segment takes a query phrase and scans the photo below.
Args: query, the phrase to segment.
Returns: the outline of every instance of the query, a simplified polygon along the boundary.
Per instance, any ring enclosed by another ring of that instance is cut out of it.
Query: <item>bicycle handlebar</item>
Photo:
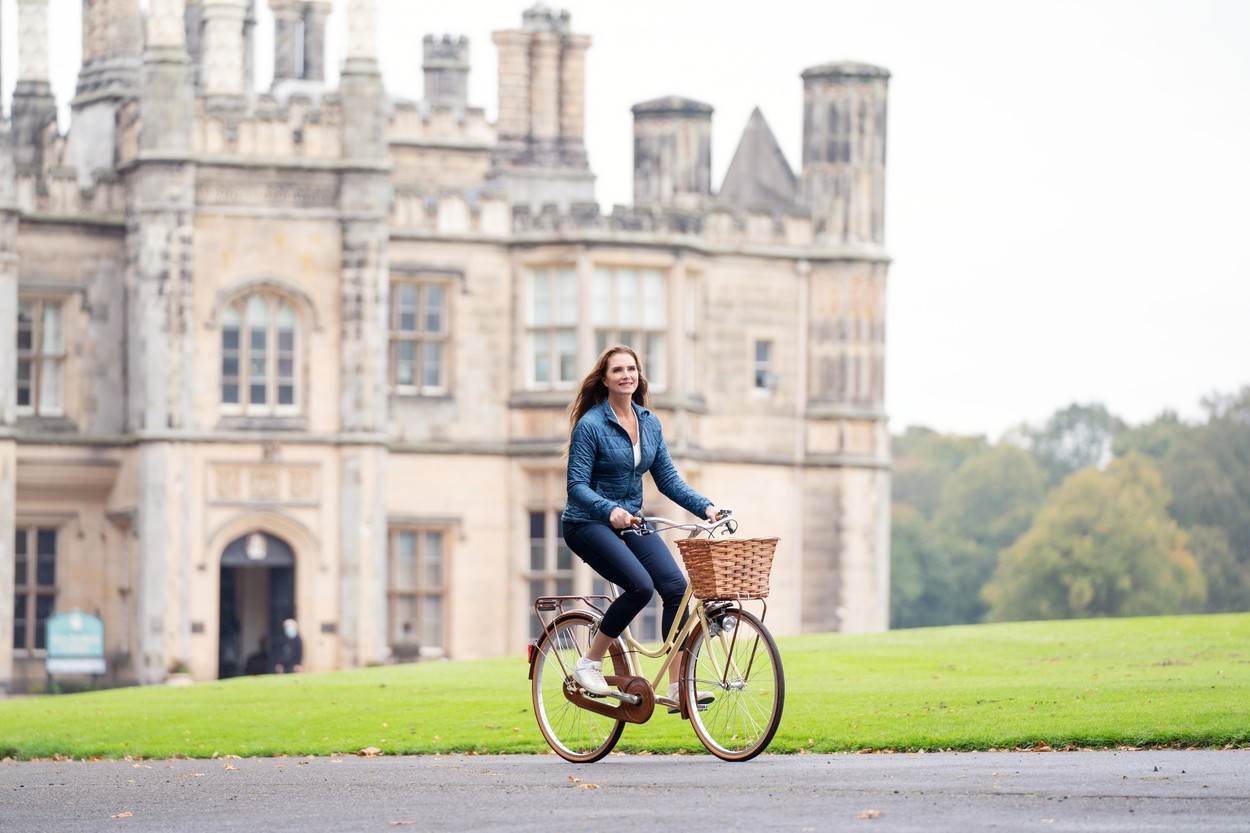
[[[680,522],[658,516],[642,516],[641,525],[623,529],[622,534],[644,535],[668,531],[674,529],[690,530],[690,537],[694,537],[701,533],[705,533],[711,538],[719,529],[721,535],[730,535],[737,531],[737,522],[729,516],[733,513],[731,509],[720,509],[716,521],[703,523],[697,522]],[[656,523],[664,525],[657,529]]]

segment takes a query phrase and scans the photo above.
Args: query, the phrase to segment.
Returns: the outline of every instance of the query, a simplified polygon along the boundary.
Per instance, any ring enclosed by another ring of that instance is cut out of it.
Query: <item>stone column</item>
[[[203,0],[203,12],[205,25],[202,73],[203,90],[206,95],[216,98],[233,98],[242,96],[244,92],[243,78],[244,72],[243,27],[246,8],[243,0]]]
[[[500,139],[518,139],[528,136],[530,121],[530,95],[529,34],[523,31],[510,30],[494,32],[491,39],[498,48],[498,111],[497,129]]]
[[[297,39],[300,35],[301,9],[297,0],[268,0],[274,19],[274,68],[273,81],[275,85],[282,81],[300,77],[300,69],[297,64],[298,54]]]
[[[303,78],[312,81],[325,81],[325,57],[326,24],[332,10],[331,3],[325,0],[305,3],[304,20],[304,55]]]
[[[182,470],[186,451],[162,437],[160,432],[190,427],[189,394],[197,376],[188,356],[193,331],[191,265],[195,170],[189,159],[195,85],[187,53],[184,0],[151,0],[142,76],[140,161],[125,172],[128,193],[126,289],[127,301],[127,430],[138,438],[137,576],[135,590],[137,657],[135,671],[140,682],[159,682],[165,678],[175,622],[170,619],[170,553],[178,548],[174,536],[180,504],[171,492],[174,475]],[[235,43],[242,44],[242,3],[232,5],[236,11]],[[234,68],[241,79],[241,65]]]
[[[16,420],[16,363],[9,351],[16,342],[17,296],[17,263],[16,245],[17,213],[15,189],[15,171],[9,134],[0,118],[0,344],[5,345],[6,360],[0,363],[0,623],[5,623],[5,638],[0,639],[0,692],[7,690],[12,682],[12,648],[11,627],[13,623],[16,454],[14,432]]]
[[[56,105],[49,82],[48,0],[17,0],[19,57],[17,82],[11,104],[13,155],[18,173],[35,173],[41,168],[43,159],[42,136],[47,126],[56,122]]]
[[[571,143],[581,144],[584,138],[585,86],[585,54],[591,44],[591,39],[588,35],[568,34],[563,39],[560,75],[560,136],[563,141]]]
[[[560,37],[558,33],[547,31],[534,32],[531,44],[531,82],[530,91],[531,113],[531,133],[534,139],[541,142],[553,142],[559,137],[560,115],[559,87]]]

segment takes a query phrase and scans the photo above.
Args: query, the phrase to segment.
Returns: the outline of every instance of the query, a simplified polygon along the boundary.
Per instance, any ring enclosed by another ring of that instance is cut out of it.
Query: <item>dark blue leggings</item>
[[[607,609],[600,628],[601,632],[612,638],[618,637],[632,620],[651,600],[654,590],[659,592],[663,603],[661,639],[666,637],[679,609],[687,584],[670,551],[660,535],[621,535],[605,523],[563,523],[563,537],[568,547],[602,577],[619,587],[622,592]]]

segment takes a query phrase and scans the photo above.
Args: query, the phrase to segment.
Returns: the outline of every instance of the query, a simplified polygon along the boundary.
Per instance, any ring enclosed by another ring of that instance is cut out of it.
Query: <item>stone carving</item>
[[[274,504],[307,503],[319,500],[318,466],[306,464],[248,463],[220,462],[211,464],[209,498],[213,503],[244,504],[258,502]]]
[[[49,53],[48,0],[18,0],[18,38],[19,56],[18,81],[49,81]]]

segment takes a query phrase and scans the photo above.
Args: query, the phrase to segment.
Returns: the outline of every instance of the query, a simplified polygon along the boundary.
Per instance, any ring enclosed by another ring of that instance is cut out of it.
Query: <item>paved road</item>
[[[591,766],[571,766],[552,756],[443,756],[400,758],[245,759],[198,761],[3,763],[0,767],[0,831],[213,831],[339,833],[343,831],[611,831],[644,827],[677,831],[961,831],[1250,831],[1250,750],[1221,752],[1189,751],[792,756],[763,757],[745,765],[723,764],[708,756],[613,756]]]

